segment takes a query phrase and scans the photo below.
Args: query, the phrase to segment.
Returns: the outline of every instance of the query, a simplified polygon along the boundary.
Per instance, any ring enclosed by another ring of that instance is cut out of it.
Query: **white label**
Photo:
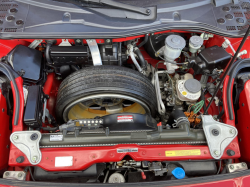
[[[50,135],[50,141],[63,141],[63,135]]]
[[[117,149],[117,153],[121,153],[134,152],[138,152],[138,148],[129,148],[127,149]]]
[[[68,156],[66,157],[55,157],[55,167],[59,167],[72,166],[73,164],[73,156]]]
[[[131,115],[126,115],[122,116],[117,116],[117,122],[133,122],[133,116]]]

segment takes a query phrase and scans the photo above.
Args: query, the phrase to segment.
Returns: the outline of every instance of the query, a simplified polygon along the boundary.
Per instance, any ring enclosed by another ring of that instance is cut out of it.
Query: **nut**
[[[17,140],[18,138],[17,134],[16,136],[15,134],[13,137],[14,140]]]
[[[22,173],[19,173],[18,176],[20,179],[22,177]]]
[[[235,134],[235,130],[234,129],[230,129],[230,133],[233,134]]]
[[[243,167],[246,167],[246,163],[244,161],[242,164]]]
[[[33,162],[37,161],[38,157],[37,156],[33,156],[32,159]]]
[[[219,155],[219,151],[217,150],[215,151],[214,152],[215,155]]]
[[[234,169],[234,166],[232,165],[230,165],[230,169]]]

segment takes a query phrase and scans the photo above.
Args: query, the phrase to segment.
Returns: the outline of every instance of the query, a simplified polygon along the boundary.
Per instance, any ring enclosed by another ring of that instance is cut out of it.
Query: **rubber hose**
[[[138,48],[142,47],[143,45],[147,43],[149,37],[148,34],[146,34],[143,41],[138,45]]]
[[[233,83],[233,78],[235,78],[239,71],[244,68],[249,67],[250,67],[249,60],[247,59],[243,59],[245,60],[240,60],[234,67],[234,68],[230,70],[229,77],[230,75],[229,80],[227,86],[227,99],[228,109],[230,120],[233,120],[234,119],[233,112],[233,106],[231,100],[231,96],[232,92],[231,91]]]
[[[219,119],[223,116],[225,112],[224,107],[224,105],[222,109],[222,110],[217,117]]]
[[[227,172],[227,165],[232,163],[232,159],[229,159],[225,161],[225,165],[221,173],[222,174],[228,173]]]
[[[20,100],[19,95],[18,88],[16,84],[15,79],[13,75],[10,71],[8,65],[3,63],[0,63],[0,67],[1,65],[5,71],[4,71],[0,69],[0,71],[6,75],[12,83],[14,88],[14,90],[16,97],[16,107],[15,105],[16,110],[14,116],[14,125],[18,125],[19,114],[20,106]]]
[[[147,63],[144,58],[142,54],[139,49],[140,48],[135,47],[134,49],[134,53],[136,54],[139,59],[140,64],[143,70],[145,70],[147,67]]]
[[[52,46],[52,43],[47,43],[46,51],[45,52],[45,56],[48,64],[51,64],[50,54],[49,54],[51,46]]]

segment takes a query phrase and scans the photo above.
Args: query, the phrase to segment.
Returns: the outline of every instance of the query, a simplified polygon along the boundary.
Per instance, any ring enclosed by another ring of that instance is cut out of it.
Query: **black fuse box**
[[[226,50],[221,47],[217,46],[212,46],[201,51],[196,58],[192,68],[193,68],[196,73],[197,74],[201,74],[205,71],[207,71],[211,72],[212,70],[216,68],[219,69],[224,69],[227,65],[229,62],[231,58],[231,55],[225,51]]]
[[[26,106],[24,114],[24,122],[26,125],[34,128],[41,127],[42,123],[43,107],[43,105],[44,95],[42,91],[42,87],[38,85],[32,85],[34,86],[30,86],[28,90],[28,95],[26,103]]]

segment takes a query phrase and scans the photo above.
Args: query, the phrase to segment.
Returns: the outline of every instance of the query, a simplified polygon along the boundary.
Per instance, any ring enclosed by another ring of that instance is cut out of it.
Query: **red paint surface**
[[[250,139],[250,125],[249,121],[250,111],[250,80],[248,80],[245,85],[243,90],[240,95],[239,102],[239,109],[237,113],[238,115],[238,121],[237,128],[239,133],[238,136],[241,141],[239,141],[239,143],[241,151],[241,160],[246,162],[250,162],[250,151],[249,147]]]
[[[147,161],[180,160],[185,160],[190,159],[197,160],[212,159],[207,146],[174,145],[150,145],[146,146],[130,145],[116,145],[118,146],[100,147],[70,148],[45,148],[41,149],[42,153],[42,161],[37,165],[49,171],[59,171],[82,170],[95,163],[104,162],[113,162],[122,160],[127,155],[131,156],[131,158],[137,161],[147,160]],[[59,81],[55,80],[54,74],[49,74],[44,89],[45,94],[50,95],[50,98],[48,102],[48,108],[54,108],[58,89]],[[250,176],[247,176],[218,182],[206,183],[195,185],[185,185],[188,186],[242,186],[244,184],[250,184]],[[16,148],[15,146],[11,145],[9,161],[9,166],[28,166],[30,165],[23,153]],[[0,40],[0,49],[1,47],[0,57],[5,55],[18,44],[29,45],[33,40],[8,40]],[[182,150],[189,150],[192,149],[201,149],[201,155],[195,156],[171,157],[165,157],[165,151]],[[22,80],[20,77],[16,79],[20,95],[21,105],[19,122],[17,126],[13,126],[13,131],[18,131],[23,130],[23,99]],[[73,166],[56,168],[55,165],[55,157],[60,157],[63,156],[73,156]],[[221,46],[224,41],[224,38],[219,36],[215,36],[208,41],[206,41],[206,48],[215,45]],[[237,138],[227,148],[234,150],[236,154],[235,154],[234,158],[240,158],[240,153]],[[138,148],[138,152],[128,153],[117,153],[117,148]],[[129,37],[111,40],[114,42],[120,42],[138,38],[142,38],[146,35],[141,35],[139,36]],[[153,64],[157,64],[158,60],[151,59],[142,47],[142,53],[147,61]],[[227,38],[230,40],[236,51],[242,38],[235,39]],[[226,109],[225,111],[224,122],[235,127],[234,121],[230,120]],[[16,158],[21,155],[25,157],[25,161],[21,164],[16,163]],[[227,108],[226,99],[227,95],[226,95],[225,89],[223,91],[223,101],[225,109]],[[242,49],[243,50],[249,48],[250,42],[248,39]],[[246,116],[250,116],[250,107],[247,108],[247,114],[245,113],[242,119],[246,119]],[[104,39],[96,39],[97,43],[104,43]],[[172,29],[172,31],[159,32],[158,34],[168,32],[179,32]],[[225,159],[230,158],[224,153],[222,158]],[[227,84],[228,76],[224,83],[224,88]],[[211,108],[213,115],[217,109]],[[231,49],[228,47],[227,52],[232,53]],[[57,44],[61,43],[61,40],[57,40]],[[70,44],[75,40],[69,40]],[[242,57],[250,57],[249,54]],[[246,89],[250,92],[250,86]],[[250,102],[246,96],[246,102]],[[82,41],[86,44],[86,39]],[[243,147],[249,146],[245,144]],[[250,158],[249,154],[247,158]]]
[[[9,151],[10,140],[9,139],[11,132],[9,129],[9,117],[7,114],[7,105],[6,100],[2,93],[1,88],[0,91],[0,117],[1,121],[0,136],[0,152],[1,150],[0,159],[0,170],[4,169],[8,167]]]

